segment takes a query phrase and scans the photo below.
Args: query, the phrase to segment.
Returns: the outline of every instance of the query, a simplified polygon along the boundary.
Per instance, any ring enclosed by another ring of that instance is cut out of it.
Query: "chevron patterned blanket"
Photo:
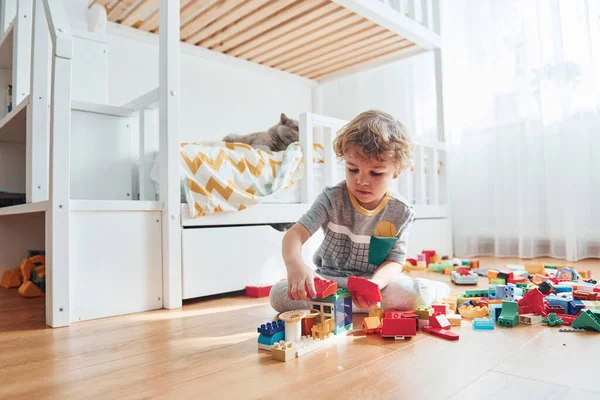
[[[298,143],[292,143],[285,151],[275,152],[254,149],[247,144],[218,142],[220,143],[183,143],[180,147],[180,161],[182,172],[182,183],[190,212],[195,218],[220,212],[239,211],[266,200],[271,196],[289,187],[302,178],[303,172],[302,149]],[[313,161],[322,162],[319,158],[315,159],[313,151]]]

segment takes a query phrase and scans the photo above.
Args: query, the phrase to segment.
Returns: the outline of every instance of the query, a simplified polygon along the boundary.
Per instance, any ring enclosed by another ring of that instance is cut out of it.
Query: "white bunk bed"
[[[304,160],[303,178],[299,181],[301,197],[285,203],[260,204],[241,211],[194,218],[180,199],[179,81],[180,41],[224,54],[222,60],[242,59],[266,69],[279,69],[282,74],[301,76],[317,94],[320,82],[430,50],[435,52],[439,128],[443,123],[438,0],[382,1],[341,0],[303,1],[263,0],[239,1],[97,0],[90,4],[104,6],[109,21],[159,35],[159,87],[118,108],[71,101],[72,36],[61,0],[34,0],[31,8],[35,14],[32,51],[31,96],[36,102],[20,102],[7,119],[27,121],[27,205],[0,208],[0,231],[4,215],[40,214],[47,255],[47,324],[56,327],[83,320],[154,309],[181,307],[183,299],[243,289],[248,284],[271,283],[285,276],[280,251],[282,233],[271,228],[269,224],[295,221],[306,211],[322,187],[337,182],[336,164],[331,144],[336,131],[346,122],[308,111],[300,115],[300,139]],[[121,130],[139,126],[139,159],[131,169],[139,199],[130,190],[124,198],[102,198],[101,193],[73,196],[80,186],[69,163],[77,158],[71,145],[80,139],[77,125],[90,129],[104,123]],[[446,159],[443,128],[439,129],[438,140],[416,142],[414,168],[398,181],[398,190],[416,206],[418,219],[410,235],[413,254],[428,246],[451,255],[452,246],[445,171],[440,166]],[[149,170],[157,153],[160,167],[159,200],[155,196]],[[317,140],[324,144],[324,163],[316,168],[311,159],[312,142]],[[52,50],[52,76],[41,66],[49,46]],[[318,235],[305,249],[305,258],[310,259],[318,242]],[[315,179],[315,170],[322,171],[322,178]],[[53,46],[47,45],[49,31]],[[52,92],[46,91],[51,79]]]

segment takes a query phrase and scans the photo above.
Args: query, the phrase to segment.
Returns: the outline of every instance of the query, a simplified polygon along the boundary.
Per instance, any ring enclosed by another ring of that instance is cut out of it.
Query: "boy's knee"
[[[276,283],[272,286],[269,297],[270,303],[273,308],[278,312],[284,312],[284,305],[287,299],[287,280],[283,280]]]

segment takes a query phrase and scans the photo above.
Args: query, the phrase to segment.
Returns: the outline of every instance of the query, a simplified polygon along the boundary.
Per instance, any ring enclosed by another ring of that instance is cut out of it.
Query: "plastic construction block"
[[[449,330],[438,328],[434,328],[430,326],[424,326],[422,329],[423,331],[448,340],[457,340],[459,339],[459,335]]]
[[[425,320],[429,320],[429,318],[433,313],[434,312],[432,307],[422,306],[418,306],[415,311],[415,313],[418,317],[420,319]]]
[[[283,320],[276,320],[278,321],[268,322],[265,324],[261,324],[257,329],[258,333],[269,336],[273,335],[278,332],[284,331],[285,326]]]
[[[550,293],[552,290],[552,285],[549,281],[545,280],[538,285],[538,290],[539,288],[540,292],[546,295]]]
[[[540,315],[544,313],[544,295],[536,287],[526,293],[523,298],[518,301],[519,307],[519,314],[536,314]]]
[[[591,330],[595,330],[600,332],[600,317],[596,314],[589,310],[583,310],[579,316],[572,324],[572,328]]]
[[[338,289],[337,283],[332,280],[326,280],[318,278],[314,278],[314,282],[316,293],[316,298],[324,298],[332,295],[336,293]]]
[[[459,314],[450,314],[452,315],[447,315],[447,318],[451,326],[461,326],[462,318],[463,317]]]
[[[573,292],[573,298],[577,300],[597,301],[598,293],[579,290],[577,290]]]
[[[518,318],[518,303],[513,301],[502,301],[502,311],[500,316],[497,321],[498,325],[508,327],[513,327],[517,325],[519,321]]]
[[[542,323],[543,318],[539,315],[529,314],[520,314],[519,317],[519,322],[521,323],[533,325]]]
[[[245,291],[246,296],[256,298],[267,297],[269,296],[272,285],[268,285],[270,286],[246,286]]]
[[[434,313],[447,314],[447,310],[448,308],[446,304],[432,304],[431,307],[433,308],[434,312]]]
[[[383,325],[381,331],[381,337],[389,337],[400,338],[416,336],[417,330],[414,320],[407,318],[383,318]]]
[[[572,300],[568,299],[559,297],[551,296],[546,296],[545,301],[551,306],[557,306],[562,307],[564,311],[561,313],[563,313],[567,314],[569,309],[569,302]]]
[[[428,265],[428,270],[434,272],[442,273],[446,268],[451,268],[454,266],[451,264],[443,264],[433,263]]]
[[[429,325],[433,328],[450,329],[451,325],[447,318],[444,314],[436,313],[435,314],[430,316],[429,319]]]
[[[585,307],[584,303],[580,300],[571,300],[568,304],[568,313],[572,315],[577,315],[580,311],[584,309]]]
[[[381,320],[379,317],[373,316],[375,317],[365,317],[361,325],[362,330],[365,331],[366,334],[370,334],[377,333],[381,331]]]
[[[559,319],[555,313],[550,313],[548,317],[543,319],[542,322],[547,324],[551,326],[562,325],[564,324],[564,322],[560,317]]]
[[[380,293],[379,286],[375,283],[366,279],[361,277],[351,276],[348,280],[348,288],[353,296],[362,296],[366,300],[372,302],[381,302],[382,298]]]
[[[491,304],[487,307],[489,308],[489,313],[490,317],[494,319],[494,321],[497,321],[501,314],[502,308],[502,304]]]
[[[558,318],[562,319],[564,323],[564,325],[572,325],[573,321],[574,321],[580,316],[578,315],[574,315],[557,313],[556,316]]]
[[[559,332],[585,332],[585,329],[579,328],[561,328],[560,327]]]
[[[472,325],[475,330],[494,330],[494,320],[489,318],[477,318],[472,320]]]
[[[281,332],[277,332],[272,335],[268,335],[260,334],[258,338],[258,344],[259,348],[267,350],[271,350],[270,347],[276,343],[281,341],[285,339],[285,333],[286,332],[282,331]]]
[[[485,297],[489,297],[489,291],[484,289],[481,289],[477,290],[468,290],[464,291],[461,295],[461,297],[468,298]]]

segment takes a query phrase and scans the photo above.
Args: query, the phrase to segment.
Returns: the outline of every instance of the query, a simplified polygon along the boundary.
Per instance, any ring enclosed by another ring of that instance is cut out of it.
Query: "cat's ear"
[[[280,123],[283,124],[284,124],[289,120],[287,116],[283,113],[281,113],[280,118]]]

